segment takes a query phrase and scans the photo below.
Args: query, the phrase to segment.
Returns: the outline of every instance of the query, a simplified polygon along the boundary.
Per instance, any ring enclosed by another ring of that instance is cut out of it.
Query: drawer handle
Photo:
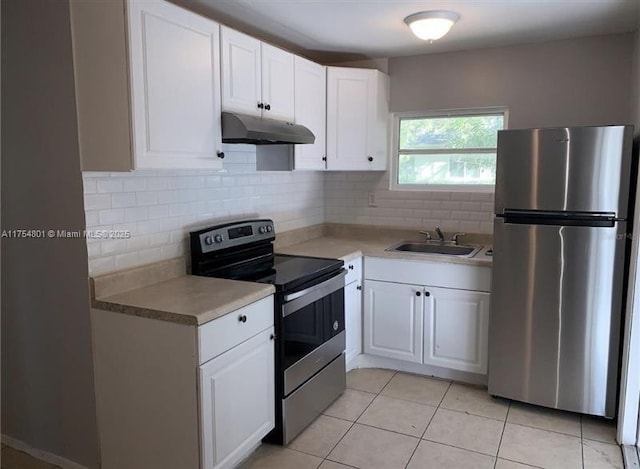
[[[348,266],[349,270],[353,270],[354,268],[354,266],[352,265],[350,265]]]
[[[247,319],[246,315],[240,315],[238,319],[240,322],[245,323],[246,323]]]

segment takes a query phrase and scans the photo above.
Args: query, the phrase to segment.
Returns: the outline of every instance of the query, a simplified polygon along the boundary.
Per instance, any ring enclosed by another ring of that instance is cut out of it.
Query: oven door
[[[282,334],[284,354],[283,360],[284,378],[284,395],[288,395],[341,354],[345,350],[344,311],[344,291],[346,270],[341,269],[338,273],[300,291],[285,295],[282,307]]]

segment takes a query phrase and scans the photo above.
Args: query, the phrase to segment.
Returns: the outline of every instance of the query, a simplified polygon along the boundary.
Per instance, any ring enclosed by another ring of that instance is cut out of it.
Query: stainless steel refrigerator
[[[499,131],[498,142],[495,205],[493,270],[490,321],[488,386],[490,394],[548,407],[608,417],[615,417],[619,368],[619,357],[628,233],[631,229],[629,208],[632,174],[632,126],[603,126]]]

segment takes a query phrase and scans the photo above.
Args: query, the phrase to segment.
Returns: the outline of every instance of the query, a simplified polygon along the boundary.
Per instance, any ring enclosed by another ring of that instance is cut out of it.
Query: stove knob
[[[260,226],[258,230],[259,234],[265,234],[267,230],[266,229],[264,226]]]
[[[273,227],[271,225],[267,225],[266,228],[267,232],[271,232],[273,231]]]
[[[210,236],[206,236],[204,239],[204,243],[207,245],[212,245],[213,243],[213,238]]]
[[[223,241],[223,237],[219,234],[216,234],[214,237],[215,244],[216,243],[221,243]]]

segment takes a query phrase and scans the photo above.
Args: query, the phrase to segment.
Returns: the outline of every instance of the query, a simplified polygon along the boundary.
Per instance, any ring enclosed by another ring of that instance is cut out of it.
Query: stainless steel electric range
[[[273,220],[263,219],[236,222],[213,226],[190,233],[192,274],[206,276],[273,284],[276,288],[274,317],[275,331],[275,429],[264,439],[272,443],[288,444],[346,389],[345,361],[344,280],[346,273],[342,260],[274,254],[273,243],[275,236]]]

